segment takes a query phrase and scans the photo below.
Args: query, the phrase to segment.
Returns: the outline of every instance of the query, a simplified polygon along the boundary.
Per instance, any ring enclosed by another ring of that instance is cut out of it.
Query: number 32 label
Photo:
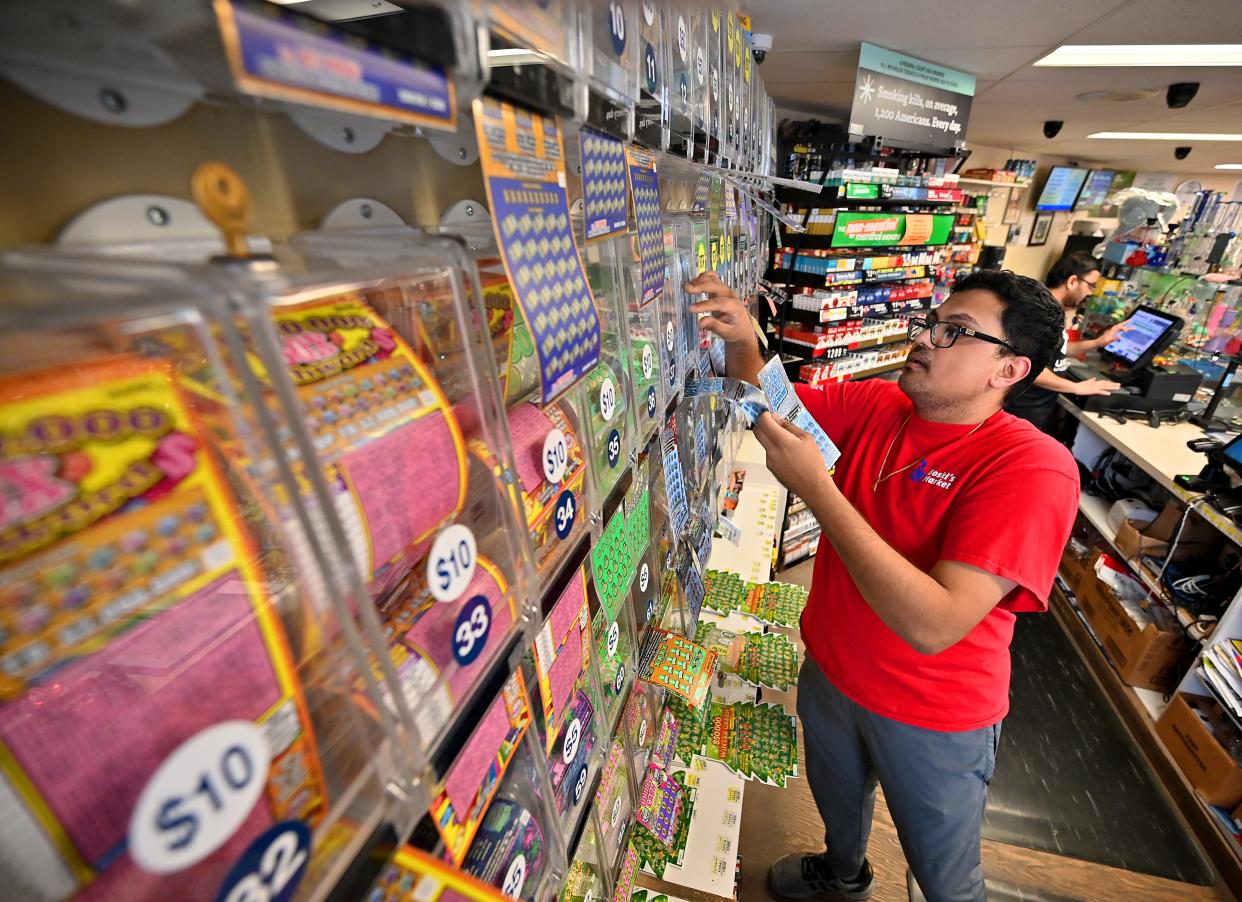
[[[217,902],[286,902],[292,898],[306,871],[311,845],[311,833],[306,825],[298,821],[287,821],[275,825],[259,836],[249,847],[230,872],[216,898]]]
[[[248,721],[226,721],[205,729],[183,743],[157,769],[144,788],[134,808],[129,827],[128,848],[139,868],[160,875],[178,872],[205,859],[227,842],[246,820],[263,793],[270,765],[270,747],[263,729]]]

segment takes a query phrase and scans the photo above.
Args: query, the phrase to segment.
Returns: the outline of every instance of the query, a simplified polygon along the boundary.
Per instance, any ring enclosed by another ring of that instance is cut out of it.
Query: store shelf
[[[957,182],[957,186],[969,186],[994,188],[998,187],[1015,188],[1027,188],[1031,186],[1031,182],[1020,183],[1016,182],[1006,182],[960,177]]]

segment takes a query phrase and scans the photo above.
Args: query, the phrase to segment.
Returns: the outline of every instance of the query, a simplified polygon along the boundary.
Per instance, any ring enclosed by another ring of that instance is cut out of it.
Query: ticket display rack
[[[411,888],[446,887],[467,898],[627,898],[639,864],[629,843],[667,692],[639,678],[644,636],[659,627],[692,639],[731,421],[719,401],[684,398],[687,380],[713,371],[683,285],[712,261],[739,292],[753,288],[739,254],[749,214],[708,163],[744,166],[745,107],[724,97],[743,40],[732,11],[635,2],[433,2],[340,23],[322,3],[310,15],[260,0],[172,1],[163,28],[105,2],[99,16],[133,23],[134,67],[169,59],[186,72],[184,104],[164,118],[145,108],[158,74],[117,69],[129,108],[91,117],[22,72],[12,35],[0,39],[0,72],[36,97],[90,123],[80,145],[91,166],[95,131],[128,124],[135,148],[210,93],[213,114],[175,125],[204,147],[185,171],[219,155],[245,172],[265,234],[246,234],[245,188],[225,166],[203,169],[188,191],[221,234],[180,197],[125,196],[115,220],[77,203],[75,180],[58,177],[57,208],[85,211],[62,231],[62,250],[0,251],[0,498],[5,497],[0,583],[0,769],[23,844],[0,878],[33,899],[172,898],[189,883],[221,898],[404,898]],[[621,214],[593,231],[587,186],[574,163],[618,150],[583,145],[588,129],[621,139]],[[365,81],[381,59],[394,80],[368,104],[288,62],[344,53]],[[254,41],[264,34],[304,52],[277,66]],[[96,79],[58,43],[57,79]],[[436,202],[399,203],[409,178],[436,188]],[[299,149],[332,185],[308,191]],[[381,144],[400,167],[356,156]],[[298,863],[271,873],[264,856]],[[712,201],[691,214],[700,184]]]
[[[36,253],[6,258],[0,382],[5,484],[23,486],[6,527],[0,591],[5,600],[3,661],[5,696],[0,715],[5,784],[15,800],[7,814],[21,829],[24,853],[6,865],[5,880],[43,898],[67,899],[86,889],[111,899],[175,895],[187,880],[226,891],[252,874],[236,867],[250,849],[277,848],[306,862],[287,882],[309,873],[330,883],[382,820],[409,817],[384,790],[400,769],[401,744],[383,715],[385,684],[371,675],[381,652],[355,623],[355,611],[370,604],[323,525],[331,499],[321,491],[304,494],[282,451],[291,445],[313,456],[312,440],[297,418],[269,416],[269,388],[251,378],[252,321],[239,321],[212,272],[159,264],[130,267]],[[269,374],[287,402],[293,389],[279,368]]]

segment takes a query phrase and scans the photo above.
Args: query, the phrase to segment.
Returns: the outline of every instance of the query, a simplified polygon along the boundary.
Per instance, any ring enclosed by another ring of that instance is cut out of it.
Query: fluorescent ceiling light
[[[1221,142],[1242,142],[1242,133],[1200,133],[1105,131],[1091,134],[1087,138],[1098,139],[1127,140],[1143,140]]]
[[[1214,169],[1221,170],[1242,170],[1242,163],[1226,163],[1216,165]]]
[[[1230,67],[1242,66],[1242,44],[1187,44],[1173,45],[1150,44],[1146,45],[1062,45],[1035,62],[1033,66],[1052,67]]]

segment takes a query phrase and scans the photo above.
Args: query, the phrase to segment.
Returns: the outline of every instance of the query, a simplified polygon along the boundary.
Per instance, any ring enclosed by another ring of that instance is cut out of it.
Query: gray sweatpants
[[[825,826],[830,865],[837,876],[849,880],[861,870],[870,833],[878,777],[910,868],[929,902],[983,902],[986,896],[981,861],[981,821],[995,764],[1001,725],[950,734],[912,726],[871,713],[842,694],[808,656],[801,667],[796,706],[804,729],[808,780]]]

